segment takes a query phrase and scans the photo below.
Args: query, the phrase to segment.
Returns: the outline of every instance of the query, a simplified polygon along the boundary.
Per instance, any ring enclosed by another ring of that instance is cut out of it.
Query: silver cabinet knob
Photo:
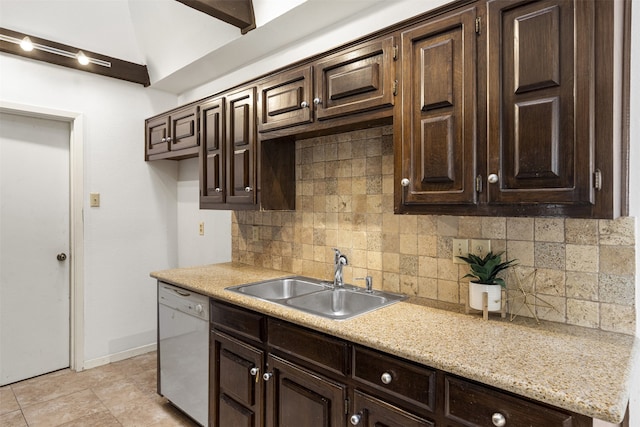
[[[258,375],[259,371],[259,368],[255,367],[253,367],[252,369],[251,367],[250,374],[251,376],[255,376]]]
[[[393,379],[391,374],[387,372],[386,372],[381,375],[381,379],[382,383],[386,384],[390,384],[392,382],[392,378]]]
[[[161,140],[161,142],[167,142],[167,138],[163,137]]]
[[[171,142],[172,141],[172,137],[167,137],[167,142]]]
[[[403,178],[401,181],[401,186],[406,187],[408,187],[410,183],[410,180],[406,178]]]
[[[309,107],[309,103],[306,101],[302,101],[300,105],[301,108],[307,108]]]
[[[321,98],[317,97],[313,100],[314,105],[318,105],[322,103],[322,102]]]
[[[359,424],[361,420],[361,415],[359,414],[355,414],[350,417],[350,423],[355,426]]]
[[[272,373],[264,373],[263,376],[263,380],[265,381],[269,381],[270,379],[273,375]]]
[[[487,176],[489,177],[487,178],[489,183],[494,184],[498,182],[499,180],[499,178],[497,174],[493,174],[493,173]]]
[[[56,257],[58,261],[65,261],[67,259],[67,255],[64,253],[59,253]]]
[[[217,193],[221,193],[222,191],[223,190],[219,187],[216,187],[215,190]]]
[[[247,192],[247,193],[252,191],[252,188],[250,186],[246,186],[248,187],[245,187],[244,191]]]
[[[492,416],[492,422],[494,426],[498,427],[502,427],[506,426],[506,419],[503,414],[499,413],[494,413]]]

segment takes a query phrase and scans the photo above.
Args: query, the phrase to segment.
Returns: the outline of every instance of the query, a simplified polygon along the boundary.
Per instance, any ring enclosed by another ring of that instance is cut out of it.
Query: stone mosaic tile
[[[599,223],[600,243],[603,245],[628,245],[630,246],[635,244],[634,232],[635,228],[635,218],[629,217],[625,217],[614,220],[600,220]]]
[[[512,241],[515,240],[529,241],[533,241],[534,219],[532,218],[507,218],[506,228],[507,226],[506,234],[506,238]]]
[[[536,242],[563,242],[565,234],[564,225],[564,219],[558,218],[536,218],[534,222],[534,238]]]
[[[380,286],[397,291],[403,286],[422,297],[463,304],[466,297],[466,269],[461,266],[451,267],[452,238],[490,238],[493,252],[506,251],[509,259],[517,258],[521,268],[538,268],[538,292],[564,299],[561,306],[566,307],[563,316],[548,315],[553,321],[574,323],[599,328],[603,325],[610,330],[620,323],[612,314],[593,305],[570,300],[608,303],[616,307],[637,303],[631,296],[635,291],[635,218],[621,218],[614,220],[599,220],[564,218],[509,218],[435,215],[394,215],[393,125],[296,142],[296,211],[282,212],[243,211],[233,213],[232,254],[236,261],[309,275],[331,275],[331,247],[338,247],[349,256],[350,266],[345,271],[379,276]],[[438,292],[438,279],[458,283],[457,297],[451,292]],[[623,278],[615,286],[612,277]],[[617,329],[632,331],[631,327],[625,326]]]

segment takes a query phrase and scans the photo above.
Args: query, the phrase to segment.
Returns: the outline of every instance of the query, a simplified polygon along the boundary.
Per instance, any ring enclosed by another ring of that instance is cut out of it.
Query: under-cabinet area
[[[349,425],[428,426],[483,426],[502,425],[563,426],[591,426],[594,418],[620,424],[625,416],[628,396],[623,390],[637,354],[633,337],[562,325],[536,325],[523,319],[517,322],[494,320],[486,322],[479,317],[433,308],[417,297],[344,321],[327,319],[228,290],[228,287],[283,277],[282,272],[235,263],[153,272],[153,278],[210,296],[209,367],[209,426],[345,426]],[[583,367],[589,365],[587,377]]]
[[[373,126],[393,124],[394,150],[394,213],[499,216],[543,215],[588,218],[614,218],[627,213],[625,153],[629,145],[620,135],[625,99],[616,81],[623,81],[623,65],[611,67],[629,32],[615,16],[623,11],[614,1],[541,0],[537,1],[460,0],[296,63],[147,121],[146,160],[200,156],[200,207],[207,209],[295,210],[295,140],[342,133]]]

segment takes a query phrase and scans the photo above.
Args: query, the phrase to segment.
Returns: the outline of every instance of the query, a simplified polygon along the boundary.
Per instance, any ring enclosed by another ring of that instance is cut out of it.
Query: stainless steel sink
[[[272,301],[279,301],[327,289],[328,282],[323,282],[318,280],[300,276],[283,278],[271,280],[227,288],[228,290],[253,296],[262,299]]]
[[[231,287],[227,288],[229,290],[272,302],[309,313],[336,320],[343,320],[375,310],[405,299],[405,295],[379,291],[367,291],[363,288],[347,285],[334,289],[331,283],[302,276],[290,277]]]
[[[375,310],[406,298],[402,295],[393,294],[376,291],[369,293],[360,288],[349,287],[345,288],[330,289],[289,299],[286,302],[287,305],[309,313],[315,314],[333,319],[345,319],[368,312]]]

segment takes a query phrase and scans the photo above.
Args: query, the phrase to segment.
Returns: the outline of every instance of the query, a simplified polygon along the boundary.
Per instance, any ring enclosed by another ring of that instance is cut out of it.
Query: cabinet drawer
[[[211,322],[215,328],[226,331],[234,335],[243,337],[255,341],[264,342],[266,338],[266,316],[253,312],[232,306],[216,301],[211,301]]]
[[[311,331],[280,321],[269,319],[268,333],[270,346],[290,355],[311,363],[317,366],[342,375],[348,375],[349,371],[349,347],[347,343],[320,333]]]
[[[434,423],[421,417],[415,415],[374,397],[356,390],[354,393],[354,413],[350,419],[352,424],[356,421],[356,425],[363,425],[363,427],[394,426],[411,427],[435,427]]]
[[[571,413],[565,413],[537,403],[470,382],[455,377],[445,376],[445,417],[467,426],[493,427],[492,416],[503,417],[507,426],[524,426],[567,427],[576,426],[578,422]]]
[[[433,412],[435,393],[435,371],[370,350],[360,347],[354,347],[353,370],[353,375],[355,379],[378,390],[402,400],[426,409]]]

